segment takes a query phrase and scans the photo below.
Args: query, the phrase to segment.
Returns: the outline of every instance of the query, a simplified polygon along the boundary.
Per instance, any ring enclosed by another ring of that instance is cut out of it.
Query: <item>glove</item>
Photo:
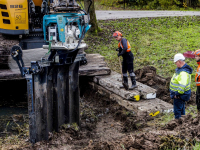
[[[180,96],[175,95],[174,98],[176,99],[180,99]]]
[[[119,51],[119,48],[117,48],[116,51]]]

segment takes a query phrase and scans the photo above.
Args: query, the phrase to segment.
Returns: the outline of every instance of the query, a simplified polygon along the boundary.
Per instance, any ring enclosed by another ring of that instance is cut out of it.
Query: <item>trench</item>
[[[88,77],[80,77],[79,81],[80,91],[80,115],[81,121],[80,132],[75,131],[67,128],[67,129],[62,127],[61,130],[64,130],[71,135],[74,141],[68,140],[62,142],[71,144],[73,149],[80,149],[87,146],[89,141],[92,139],[97,142],[102,140],[102,142],[121,138],[125,136],[128,132],[137,130],[147,125],[142,121],[138,120],[133,112],[127,110],[116,102],[109,99],[97,93],[91,89],[88,83],[89,79]],[[21,129],[25,128],[23,124],[28,124],[28,108],[27,99],[26,80],[19,80],[15,81],[5,81],[1,82],[1,86],[4,87],[1,97],[2,101],[1,100],[0,115],[1,120],[0,125],[0,137],[4,138],[5,136],[18,135],[20,134],[19,125]],[[60,139],[60,137],[56,137],[58,138],[53,139],[54,142]],[[23,138],[29,138],[28,136]],[[9,91],[13,91],[12,93]]]

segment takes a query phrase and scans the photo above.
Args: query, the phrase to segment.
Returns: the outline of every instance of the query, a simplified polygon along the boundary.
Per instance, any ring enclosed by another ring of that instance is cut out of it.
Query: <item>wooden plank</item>
[[[150,87],[138,82],[136,83],[138,86],[139,87],[133,90],[130,90],[128,91],[123,88],[120,89],[120,87],[122,84],[122,79],[120,74],[115,72],[111,72],[111,74],[106,76],[95,76],[93,79],[94,82],[100,85],[106,89],[111,91],[116,94],[119,95],[124,98],[128,100],[134,100],[134,96],[138,95],[142,96],[140,97],[146,99],[156,98],[156,90]],[[129,78],[128,84],[129,82],[129,88],[132,84]]]
[[[148,100],[144,100],[144,99],[137,102],[131,101],[129,101],[111,91],[110,91],[103,87],[93,82],[89,82],[90,87],[96,91],[100,94],[110,99],[111,100],[115,101],[120,105],[131,111],[133,111],[137,116],[141,116],[152,117],[151,114],[154,114],[159,111],[159,115],[161,113],[168,113],[173,111],[173,105],[161,100],[157,98]]]
[[[111,71],[109,67],[108,69],[106,62],[104,61],[104,57],[99,54],[87,54],[86,56],[88,63],[87,65],[81,66],[80,65],[79,72],[79,76],[92,76],[103,75],[107,75],[111,73]]]
[[[106,62],[104,61],[104,57],[99,54],[87,54],[86,56],[88,63],[87,65],[80,66],[79,71],[79,76],[91,76],[102,75],[106,75],[110,74],[111,70],[107,66]],[[9,58],[9,67],[12,69],[0,70],[0,80],[4,80],[4,79],[8,80],[9,79],[13,80],[18,79],[22,79],[19,68],[18,67],[16,62],[10,57]],[[47,50],[43,49],[39,48],[41,49],[24,50],[23,53],[23,59],[25,66],[30,66],[30,62],[33,61],[40,60],[47,52]],[[34,50],[34,54],[33,52]]]

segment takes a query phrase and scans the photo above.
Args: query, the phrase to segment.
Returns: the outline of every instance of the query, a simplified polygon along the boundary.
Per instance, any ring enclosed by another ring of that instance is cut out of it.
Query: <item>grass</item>
[[[200,143],[198,141],[198,144],[197,142],[193,148],[193,150],[200,150]]]
[[[112,37],[113,32],[117,30],[122,32],[123,36],[128,39],[131,45],[131,50],[135,56],[134,65],[135,70],[143,67],[149,65],[154,66],[157,70],[157,74],[166,77],[171,77],[173,74],[176,67],[173,61],[173,58],[176,53],[183,53],[187,51],[194,51],[200,48],[200,35],[199,37],[200,29],[200,17],[196,16],[185,16],[183,17],[172,17],[150,18],[141,18],[113,20],[109,20],[105,21],[101,20],[97,23],[102,30],[97,37],[91,34],[87,34],[85,40],[89,47],[86,51],[88,53],[99,53],[104,56],[106,61],[111,69],[115,71],[120,72],[120,68],[118,62],[117,52],[115,50],[117,47],[118,42]],[[185,62],[193,68],[192,81],[192,89],[194,92],[196,88],[194,80],[197,65],[195,60],[187,58]]]

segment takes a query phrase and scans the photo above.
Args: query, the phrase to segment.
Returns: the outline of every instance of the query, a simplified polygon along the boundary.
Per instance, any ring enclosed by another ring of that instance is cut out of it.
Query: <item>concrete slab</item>
[[[93,81],[98,84],[100,85],[106,89],[113,92],[114,93],[124,98],[124,99],[131,100],[135,100],[135,96],[139,95],[141,98],[145,99],[149,99],[156,98],[156,90],[150,87],[139,82],[136,82],[136,83],[138,86],[138,88],[136,88],[133,90],[128,90],[128,91],[123,88],[120,88],[121,84],[122,86],[122,81],[121,74],[117,73],[112,71],[110,75],[102,76],[97,76],[93,77]],[[132,84],[129,78],[128,84],[129,82],[129,88]]]
[[[131,111],[133,111],[137,116],[150,117],[154,117],[158,115],[159,114],[173,112],[173,105],[166,102],[160,99],[156,98],[148,100],[143,99],[137,102],[133,101],[130,101],[116,94],[112,91],[110,91],[94,82],[89,82],[90,87],[94,90],[98,92],[100,94],[108,98],[113,101],[115,101],[120,105]]]

